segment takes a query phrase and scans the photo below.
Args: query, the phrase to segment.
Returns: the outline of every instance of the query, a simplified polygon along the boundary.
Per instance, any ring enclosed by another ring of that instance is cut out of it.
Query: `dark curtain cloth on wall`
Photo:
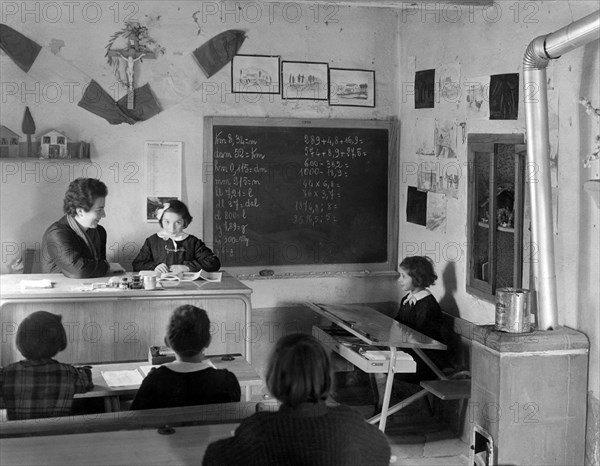
[[[212,38],[197,49],[193,51],[193,55],[200,67],[207,77],[210,77],[222,68],[235,56],[245,39],[245,33],[240,30],[229,30],[223,32]]]

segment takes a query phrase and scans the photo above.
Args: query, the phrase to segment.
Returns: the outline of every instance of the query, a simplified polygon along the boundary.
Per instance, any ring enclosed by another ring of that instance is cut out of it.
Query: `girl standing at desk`
[[[172,200],[157,211],[157,217],[163,230],[147,238],[139,253],[132,264],[134,271],[153,270],[159,273],[169,273],[196,272],[202,269],[208,272],[218,271],[221,265],[217,256],[201,240],[183,231],[191,223],[192,218],[187,207],[182,201]]]
[[[78,178],[71,182],[65,195],[63,207],[65,214],[62,218],[51,225],[44,234],[42,242],[42,273],[60,273],[70,278],[88,278],[101,277],[113,272],[124,272],[123,268],[117,263],[110,263],[106,261],[106,247],[107,235],[106,231],[99,223],[101,219],[105,217],[105,199],[108,193],[106,185],[99,180],[90,178]]]

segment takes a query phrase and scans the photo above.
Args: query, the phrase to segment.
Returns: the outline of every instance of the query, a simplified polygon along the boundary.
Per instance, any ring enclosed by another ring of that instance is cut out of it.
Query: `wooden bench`
[[[421,381],[420,383],[421,387],[430,393],[443,400],[455,400],[469,398],[471,391],[471,379],[458,379],[456,380],[439,380]]]
[[[139,466],[173,464],[200,464],[209,444],[217,440],[229,437],[237,427],[238,423],[228,423],[215,425],[197,425],[176,427],[170,435],[163,435],[155,429],[139,429],[129,430],[126,435],[117,431],[89,433],[81,433],[70,435],[50,435],[41,437],[2,438],[0,442],[2,464],[13,465],[76,466],[91,464]]]
[[[275,403],[253,402],[226,403],[169,408],[105,413],[36,419],[5,421],[0,422],[0,438],[31,436],[59,435],[143,429],[156,429],[166,426],[180,426],[203,425],[238,422],[252,415],[258,410],[277,410],[279,406]]]

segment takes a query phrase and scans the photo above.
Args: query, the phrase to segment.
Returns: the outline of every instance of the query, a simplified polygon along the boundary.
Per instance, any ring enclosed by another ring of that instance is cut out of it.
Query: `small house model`
[[[5,126],[0,124],[0,157],[19,157],[19,144],[20,136]]]
[[[67,147],[68,139],[63,133],[53,129],[41,136],[40,141],[40,156],[43,158],[69,158]]]

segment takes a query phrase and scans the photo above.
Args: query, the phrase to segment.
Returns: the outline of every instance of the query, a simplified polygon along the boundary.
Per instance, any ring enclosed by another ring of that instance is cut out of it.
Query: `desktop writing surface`
[[[397,138],[393,121],[266,119],[260,118],[207,118],[205,125],[205,159],[208,176],[205,185],[205,236],[225,267],[239,267],[257,270],[271,267],[289,271],[298,266],[307,270],[394,269],[397,220],[391,193],[396,192],[394,177],[390,177],[391,150],[395,150]]]

